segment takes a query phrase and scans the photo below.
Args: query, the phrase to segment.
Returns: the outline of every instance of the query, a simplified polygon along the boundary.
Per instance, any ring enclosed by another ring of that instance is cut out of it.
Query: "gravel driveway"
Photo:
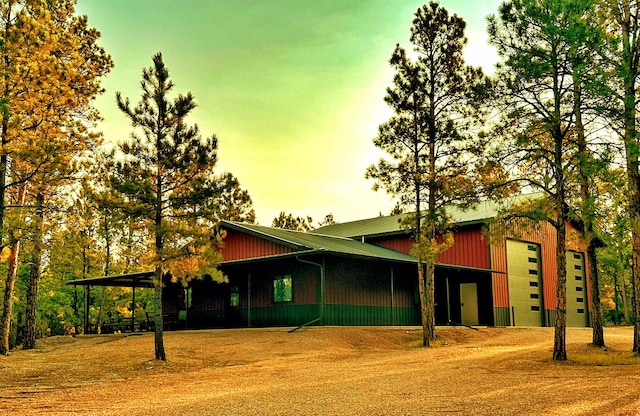
[[[164,333],[168,362],[149,361],[153,351],[153,334],[137,336],[111,335],[49,338],[32,351],[15,351],[8,357],[0,357],[0,415],[52,414],[179,415],[593,415],[640,415],[640,363],[630,352],[633,335],[631,328],[605,328],[606,350],[589,347],[591,329],[568,329],[568,363],[554,363],[550,360],[554,328],[438,328],[440,339],[429,350],[419,347],[419,328],[317,327],[289,333],[283,328],[188,331]]]

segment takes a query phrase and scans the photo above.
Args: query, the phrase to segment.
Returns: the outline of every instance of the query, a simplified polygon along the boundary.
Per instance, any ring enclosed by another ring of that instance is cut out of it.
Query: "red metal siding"
[[[413,243],[413,239],[408,236],[403,235],[401,236],[391,237],[375,241],[373,240],[366,242],[373,244],[386,248],[408,254],[410,250]]]
[[[556,242],[556,231],[550,223],[542,222],[533,227],[520,227],[509,234],[508,238],[539,244],[541,248],[541,259],[543,286],[544,308],[548,310],[555,310],[557,301],[556,292],[557,277]],[[509,307],[509,302],[507,280],[506,240],[500,243],[491,245],[491,269],[502,272],[493,274],[494,307]],[[572,225],[567,224],[567,250],[572,250],[583,252],[587,249],[580,240],[578,232]],[[587,286],[587,293],[591,290]],[[587,260],[585,254],[585,265]]]
[[[488,269],[490,267],[489,256],[489,245],[486,237],[480,227],[475,228],[466,228],[455,232],[453,246],[439,255],[437,259],[438,263]]]
[[[236,232],[229,230],[224,240],[224,247],[221,249],[224,261],[228,261],[268,256],[289,253],[294,251],[293,249],[276,243],[247,234]]]
[[[504,240],[499,244],[491,244],[491,254],[492,270],[503,273],[492,273],[494,307],[510,307],[508,292],[507,266],[506,247],[506,240]]]
[[[486,237],[480,227],[460,229],[454,233],[454,245],[439,255],[437,261],[443,264],[456,265],[470,267],[489,268],[490,264],[489,257],[489,245]],[[413,242],[411,237],[403,235],[368,241],[367,242],[400,252],[409,253]]]

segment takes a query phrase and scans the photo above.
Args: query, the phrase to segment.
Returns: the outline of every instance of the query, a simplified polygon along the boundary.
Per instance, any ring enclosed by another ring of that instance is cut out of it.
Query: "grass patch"
[[[575,364],[589,366],[609,366],[632,365],[640,365],[640,358],[636,357],[631,351],[625,352],[618,351],[607,348],[602,348],[590,346],[581,351],[569,352],[569,361]]]

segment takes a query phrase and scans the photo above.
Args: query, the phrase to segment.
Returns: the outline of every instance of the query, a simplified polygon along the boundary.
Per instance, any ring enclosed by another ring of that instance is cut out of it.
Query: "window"
[[[240,304],[240,297],[239,290],[238,286],[232,286],[230,289],[230,306],[233,307],[238,307]]]
[[[536,275],[537,277],[538,271],[536,269],[529,269],[529,274],[532,275]]]
[[[538,287],[538,282],[536,281],[530,281],[529,284],[530,287]]]
[[[530,296],[531,299],[539,299],[539,294],[535,293],[531,293]]]
[[[529,257],[528,260],[531,263],[537,263],[537,258],[531,257]]]
[[[532,311],[536,312],[540,310],[539,306],[530,306],[531,311]]]
[[[582,276],[576,275],[575,278],[576,281],[580,281],[582,280]]]
[[[276,276],[273,283],[274,287],[274,296],[273,298],[274,302],[292,302],[292,279],[291,275]]]
[[[579,297],[577,299],[576,297],[576,301],[579,303],[583,303],[584,302],[584,298]]]
[[[533,245],[528,245],[528,250],[531,251],[537,251],[537,246]]]

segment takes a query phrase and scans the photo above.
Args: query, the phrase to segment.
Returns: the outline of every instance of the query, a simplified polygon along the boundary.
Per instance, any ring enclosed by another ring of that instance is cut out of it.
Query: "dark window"
[[[537,251],[537,246],[533,245],[528,245],[528,250],[531,251]]]
[[[529,257],[528,260],[531,263],[537,263],[537,258],[533,257]]]
[[[292,279],[291,275],[284,275],[274,278],[273,282],[274,288],[274,296],[273,298],[274,302],[292,302]]]
[[[531,299],[539,299],[539,294],[535,293],[531,293],[530,296]]]
[[[575,278],[575,280],[580,281],[582,280],[582,276],[580,276],[576,275]]]
[[[576,287],[576,291],[581,292],[583,291],[583,288],[581,287]]]
[[[579,303],[583,303],[584,302],[584,298],[582,298],[578,297],[577,299],[576,297],[576,301]]]
[[[530,308],[531,308],[531,311],[538,311],[540,310],[539,306],[532,305]]]
[[[529,274],[532,275],[537,275],[538,273],[539,272],[535,269],[529,269]]]
[[[574,265],[574,269],[577,270],[582,270],[582,266],[580,265]]]
[[[230,306],[233,307],[238,307],[240,304],[240,297],[239,290],[238,286],[232,286],[230,289]]]
[[[577,253],[574,253],[573,255],[574,259],[580,259],[582,258],[581,254]]]
[[[581,308],[576,311],[580,314],[584,314],[584,309]]]
[[[536,281],[530,281],[529,284],[532,287],[538,287],[538,282]]]

